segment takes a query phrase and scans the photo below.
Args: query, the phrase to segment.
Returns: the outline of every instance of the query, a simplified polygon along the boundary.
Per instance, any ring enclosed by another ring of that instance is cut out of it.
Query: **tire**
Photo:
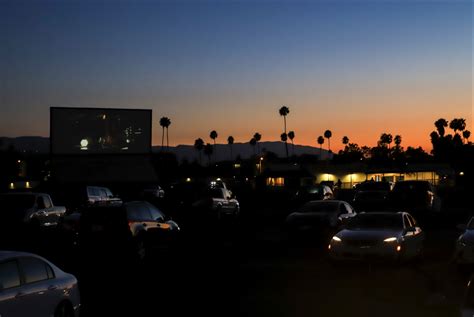
[[[54,315],[54,317],[75,317],[75,315],[71,304],[70,303],[65,301],[60,303],[55,310]]]

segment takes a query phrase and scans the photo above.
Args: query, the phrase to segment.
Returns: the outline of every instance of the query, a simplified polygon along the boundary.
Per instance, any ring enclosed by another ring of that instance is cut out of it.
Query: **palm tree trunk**
[[[200,150],[198,151],[199,153],[199,164],[202,165],[202,154]]]
[[[167,138],[167,148],[169,151],[169,129],[167,126],[166,130]]]
[[[163,150],[164,146],[164,125],[162,128],[162,146],[161,150]]]
[[[322,160],[322,145],[320,145],[320,160]]]
[[[288,159],[288,148],[287,141],[285,141],[286,156]]]
[[[294,150],[294,144],[293,140],[291,140],[292,142],[292,155],[294,156],[295,155]]]
[[[284,132],[286,135],[286,116],[284,116]]]
[[[330,152],[331,151],[330,144],[330,138],[328,138],[328,151]]]
[[[232,161],[233,160],[232,145],[230,145],[230,160]]]

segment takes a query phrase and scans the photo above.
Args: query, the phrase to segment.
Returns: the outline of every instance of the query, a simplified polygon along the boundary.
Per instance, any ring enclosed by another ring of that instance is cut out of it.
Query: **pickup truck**
[[[212,181],[205,194],[203,199],[199,200],[193,204],[194,207],[204,209],[209,212],[218,219],[228,216],[238,217],[240,212],[240,207],[239,203],[230,190],[227,188],[225,183],[221,181]]]
[[[4,194],[0,194],[0,224],[4,227],[13,229],[17,226],[26,225],[32,225],[42,227],[55,227],[66,212],[66,208],[63,206],[54,206],[51,198],[48,194],[42,193],[6,193]]]

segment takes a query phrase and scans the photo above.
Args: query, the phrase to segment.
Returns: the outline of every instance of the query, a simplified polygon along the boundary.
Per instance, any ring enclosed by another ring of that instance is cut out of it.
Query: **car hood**
[[[398,229],[388,229],[368,230],[362,229],[364,230],[357,230],[345,229],[336,234],[341,240],[378,240],[382,241],[385,239],[391,237],[398,237],[402,235],[402,230]]]

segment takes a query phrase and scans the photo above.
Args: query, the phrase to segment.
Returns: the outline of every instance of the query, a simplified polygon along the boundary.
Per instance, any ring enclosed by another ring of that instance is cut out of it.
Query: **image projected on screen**
[[[51,149],[53,154],[111,154],[115,153],[142,154],[150,153],[151,149],[151,110],[113,109],[75,108],[51,108]]]

